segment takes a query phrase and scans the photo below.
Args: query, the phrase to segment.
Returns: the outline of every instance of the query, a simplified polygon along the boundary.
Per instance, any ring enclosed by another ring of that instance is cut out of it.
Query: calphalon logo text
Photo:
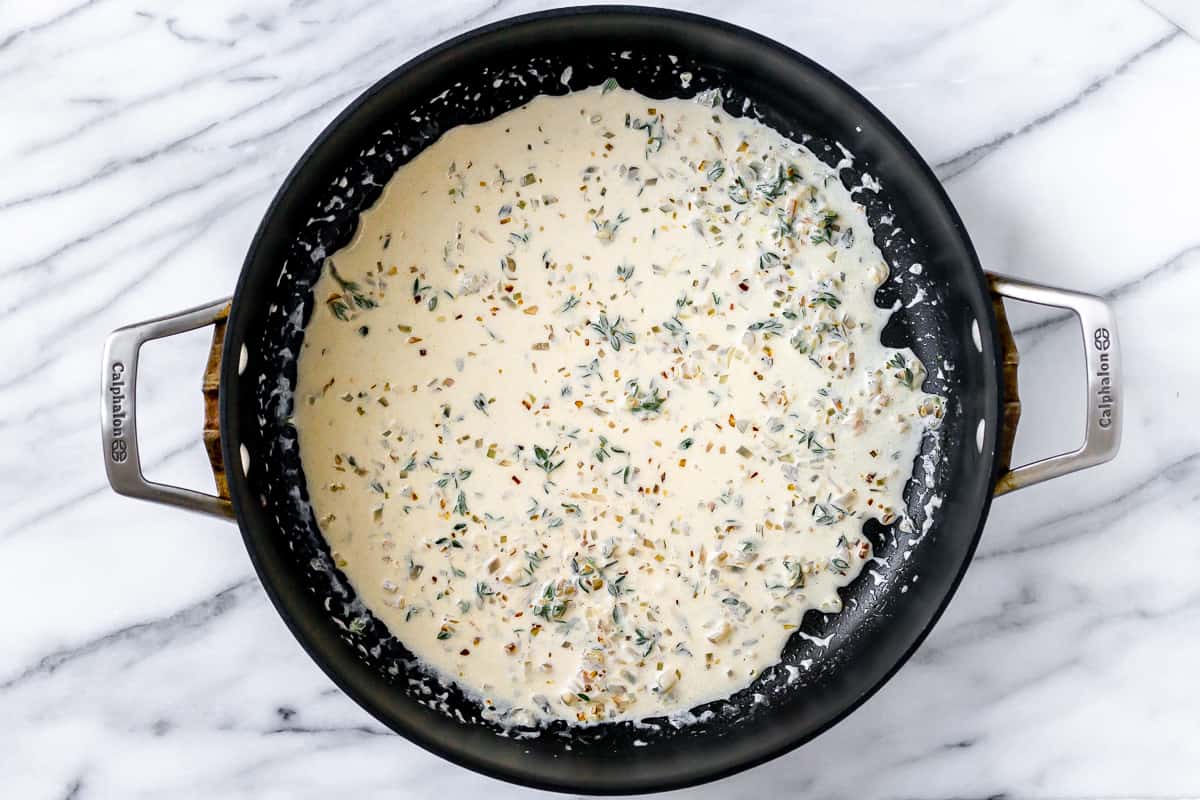
[[[125,437],[127,410],[127,402],[125,372],[125,365],[121,362],[115,362],[111,365],[110,384],[110,413],[112,432],[112,439],[110,457],[114,463],[124,463],[128,457],[127,444]]]
[[[1099,359],[1095,375],[1097,382],[1097,409],[1099,413],[1098,424],[1101,428],[1107,429],[1113,425],[1113,410],[1115,403],[1112,387],[1112,371],[1109,351],[1111,340],[1110,333],[1107,328],[1102,327],[1095,330],[1093,336],[1093,342],[1098,352]]]

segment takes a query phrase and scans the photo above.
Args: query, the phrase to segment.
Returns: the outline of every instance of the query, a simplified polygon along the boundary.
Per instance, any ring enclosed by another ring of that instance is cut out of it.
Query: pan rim
[[[296,611],[297,600],[289,595],[301,590],[288,581],[285,571],[265,558],[261,532],[247,522],[247,508],[257,503],[242,476],[231,476],[230,493],[235,514],[249,557],[272,604],[303,649],[338,688],[379,721],[423,749],[476,772],[519,785],[552,791],[607,795],[666,791],[718,780],[779,757],[821,735],[862,706],[904,666],[938,622],[956,592],[974,556],[994,495],[986,491],[979,508],[978,522],[965,547],[964,556],[937,607],[897,660],[866,690],[850,700],[839,712],[806,733],[792,737],[780,746],[765,746],[751,756],[727,763],[694,763],[685,775],[672,774],[649,780],[614,774],[601,781],[550,779],[518,761],[502,763],[481,757],[467,746],[451,746],[415,726],[401,722],[370,695],[359,676],[346,673],[321,643],[316,620]],[[228,332],[244,330],[246,316],[255,312],[239,302],[261,257],[266,231],[314,159],[329,143],[334,134],[379,94],[419,66],[477,38],[501,35],[515,28],[570,17],[624,17],[644,23],[647,19],[701,24],[803,64],[863,106],[874,124],[914,163],[961,237],[973,271],[984,286],[984,273],[961,218],[929,165],[890,120],[855,89],[819,64],[783,44],[745,28],[690,12],[627,5],[565,7],[511,17],[467,31],[419,54],[378,80],[347,105],[321,132],[299,158],[270,203],[251,242],[238,279],[228,323]],[[235,382],[241,336],[227,335],[224,345],[219,406],[225,464],[240,464],[234,403],[225,388]],[[994,442],[1000,421],[1002,387],[997,380],[996,412],[987,428],[983,452],[990,463],[989,486],[994,486],[1000,470]],[[990,369],[997,371],[1001,359],[997,323],[990,305],[986,307],[984,358],[991,357]]]

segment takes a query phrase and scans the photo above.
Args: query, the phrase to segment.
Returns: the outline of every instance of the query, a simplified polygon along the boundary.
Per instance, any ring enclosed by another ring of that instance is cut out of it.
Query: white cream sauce
[[[804,148],[760,124],[694,101],[653,101],[609,84],[559,97],[541,97],[484,125],[455,127],[396,173],[350,243],[325,263],[299,364],[296,420],[311,502],[334,557],[367,607],[433,671],[461,685],[504,719],[521,722],[559,718],[578,723],[663,715],[733,694],[773,664],[808,610],[839,611],[838,589],[855,578],[872,555],[862,522],[898,518],[925,422],[941,418],[941,398],[921,394],[922,367],[910,351],[884,348],[878,336],[889,315],[872,301],[888,271],[863,213],[833,171]]]

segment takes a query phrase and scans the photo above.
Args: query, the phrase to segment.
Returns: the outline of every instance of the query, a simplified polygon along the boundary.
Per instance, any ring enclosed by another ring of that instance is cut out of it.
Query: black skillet
[[[670,789],[712,780],[773,758],[816,736],[855,709],[904,663],[945,608],[972,555],[994,494],[1108,460],[1116,453],[1120,433],[1116,331],[1110,310],[1094,297],[984,275],[960,219],[926,163],[884,116],[841,80],[799,54],[754,33],[699,16],[633,7],[587,7],[533,14],[489,25],[434,48],[391,73],[356,100],[318,137],[283,184],[250,246],[230,308],[228,300],[116,331],[105,349],[103,415],[105,462],[113,488],[124,494],[236,518],[258,575],[280,614],[309,654],[343,690],[388,727],[455,763],[502,779],[541,788],[590,793],[630,793]],[[838,615],[809,614],[777,666],[729,700],[694,710],[700,721],[678,728],[663,720],[582,728],[552,727],[536,736],[501,735],[458,690],[427,677],[399,642],[366,612],[334,565],[310,512],[290,414],[298,354],[322,258],[350,240],[360,211],[371,205],[392,173],[445,131],[459,124],[485,121],[534,97],[596,85],[609,77],[652,98],[687,97],[718,87],[731,114],[753,114],[832,164],[842,158],[839,142],[854,154],[854,166],[840,172],[846,186],[883,186],[857,190],[893,274],[876,297],[880,306],[902,305],[882,334],[887,345],[910,345],[933,373],[923,388],[951,398],[940,433],[928,437],[905,497],[922,537],[869,522],[865,528],[883,560],[880,581],[863,575],[843,592],[847,608]],[[1083,325],[1089,384],[1086,442],[1079,450],[1009,471],[1007,460],[1016,423],[1015,362],[998,295],[1073,309]],[[139,468],[133,398],[139,345],[144,341],[215,323],[218,335],[205,385],[210,413],[206,433],[221,497],[144,481]],[[920,291],[933,301],[903,307]]]

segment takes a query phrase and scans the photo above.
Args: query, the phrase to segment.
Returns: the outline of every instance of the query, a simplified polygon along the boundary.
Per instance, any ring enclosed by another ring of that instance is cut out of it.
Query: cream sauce
[[[458,683],[505,719],[521,722],[560,718],[576,723],[658,716],[731,695],[773,664],[808,610],[839,611],[838,589],[855,579],[872,553],[862,521],[900,517],[923,425],[941,418],[941,398],[921,394],[922,367],[910,351],[883,348],[878,335],[889,315],[872,301],[887,271],[864,214],[830,167],[769,128],[698,102],[651,100],[608,84],[558,98],[541,97],[484,125],[456,127],[396,172],[350,244],[325,263],[299,364],[296,420],[311,502],[334,557],[367,607],[434,672]]]

